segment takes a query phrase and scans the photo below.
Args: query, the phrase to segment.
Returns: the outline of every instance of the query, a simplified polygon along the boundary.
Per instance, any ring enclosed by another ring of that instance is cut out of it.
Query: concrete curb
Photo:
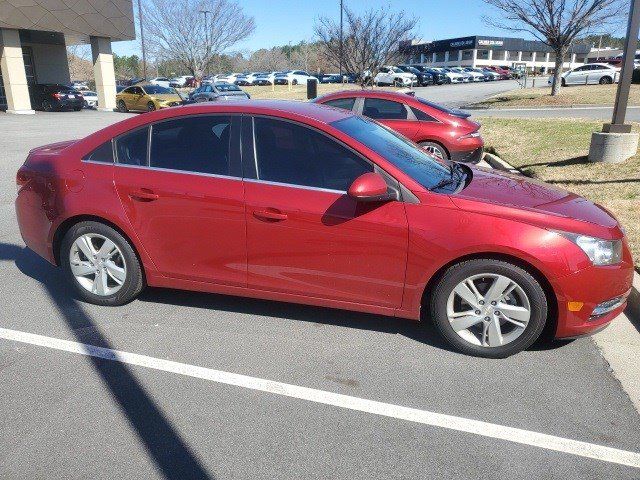
[[[488,152],[484,152],[483,160],[490,165],[494,169],[508,172],[520,175],[523,175],[520,171],[496,155],[492,154]]]

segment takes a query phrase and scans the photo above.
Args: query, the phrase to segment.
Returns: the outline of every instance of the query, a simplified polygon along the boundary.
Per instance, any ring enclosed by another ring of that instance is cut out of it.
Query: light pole
[[[608,133],[631,133],[631,124],[624,124],[626,113],[631,83],[633,75],[635,55],[637,47],[640,24],[640,0],[631,0],[627,32],[625,40],[623,56],[623,64],[619,81],[613,113],[612,122],[603,126],[603,132]]]
[[[340,44],[339,45],[339,73],[342,79],[343,67],[343,0],[340,0],[340,36],[339,40]]]
[[[146,52],[144,39],[143,22],[142,12],[141,5],[141,0],[138,0],[138,10],[139,24],[141,43],[142,56],[143,72],[143,77],[146,81],[147,75]]]

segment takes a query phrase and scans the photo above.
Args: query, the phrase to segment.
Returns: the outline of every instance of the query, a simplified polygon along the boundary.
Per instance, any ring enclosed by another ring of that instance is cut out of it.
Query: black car
[[[69,109],[76,111],[82,110],[84,103],[84,97],[80,92],[68,86],[59,84],[37,84],[30,87],[31,102],[34,108],[45,111],[49,111]]]
[[[434,84],[441,85],[447,83],[447,77],[444,73],[422,65],[415,65],[409,65],[422,73],[428,73],[432,75],[433,80]]]
[[[418,86],[427,86],[435,84],[433,76],[430,72],[422,71],[412,66],[408,65],[398,65],[397,67],[403,71],[409,73],[416,75],[418,82]]]
[[[321,75],[319,79],[322,83],[344,83],[345,78],[343,75],[337,74],[324,74],[326,75]]]

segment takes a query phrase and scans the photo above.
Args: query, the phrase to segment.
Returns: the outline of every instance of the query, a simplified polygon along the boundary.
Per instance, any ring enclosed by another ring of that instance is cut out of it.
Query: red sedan
[[[310,103],[273,101],[246,101],[176,107],[130,118],[80,140],[57,143],[32,150],[17,174],[16,212],[22,237],[29,248],[63,270],[80,299],[103,306],[120,305],[133,300],[145,286],[177,288],[326,306],[434,322],[443,337],[461,351],[478,356],[505,357],[530,346],[547,326],[558,337],[572,337],[601,329],[623,310],[632,282],[633,262],[624,234],[616,219],[603,208],[573,194],[528,179],[457,163],[443,164],[394,131],[353,113]]]
[[[351,90],[333,93],[314,99],[314,102],[345,109],[367,116],[399,132],[420,145],[437,158],[473,163],[479,162],[482,157],[484,142],[479,132],[480,124],[467,119],[470,115],[461,111],[449,109],[420,98],[397,92],[362,90]]]

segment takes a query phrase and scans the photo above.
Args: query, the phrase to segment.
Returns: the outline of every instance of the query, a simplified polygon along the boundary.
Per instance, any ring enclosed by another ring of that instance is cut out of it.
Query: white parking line
[[[236,386],[372,414],[493,438],[632,467],[640,468],[640,453],[623,450],[521,429],[504,426],[471,419],[422,410],[299,386],[161,359],[153,357],[18,331],[0,328],[0,338],[13,341],[114,361],[187,376],[224,384]]]

